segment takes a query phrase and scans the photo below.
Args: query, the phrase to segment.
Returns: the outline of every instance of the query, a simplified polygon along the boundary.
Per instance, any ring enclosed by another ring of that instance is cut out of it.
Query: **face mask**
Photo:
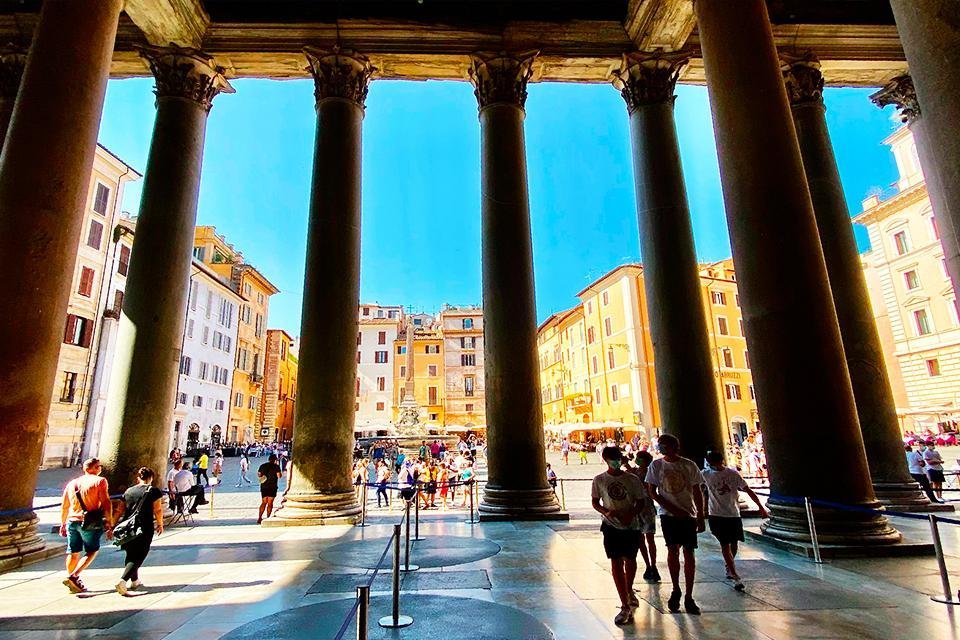
[[[610,469],[615,471],[620,469],[622,462],[621,460],[607,460],[607,464]]]

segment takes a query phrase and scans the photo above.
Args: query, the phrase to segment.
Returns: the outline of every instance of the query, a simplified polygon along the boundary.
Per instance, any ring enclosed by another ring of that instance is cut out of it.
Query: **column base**
[[[263,521],[262,525],[271,527],[342,524],[355,524],[361,512],[361,507],[356,498],[355,492],[351,491],[333,494],[286,494],[280,507],[275,510],[272,517]]]
[[[873,486],[876,498],[887,510],[918,513],[940,512],[954,512],[954,506],[950,504],[940,504],[932,502],[923,494],[918,483],[911,481],[909,482],[875,482]]]
[[[478,509],[481,522],[521,520],[569,520],[569,514],[562,510],[556,495],[551,488],[533,489],[506,489],[494,488],[487,484],[484,490],[483,498]]]
[[[901,533],[893,528],[885,516],[867,511],[844,510],[815,506],[813,509],[815,526],[818,540],[821,545],[862,546],[878,546],[895,544],[901,541]],[[810,533],[804,504],[783,502],[772,498],[766,503],[771,518],[762,524],[760,528],[763,534],[772,538],[790,542],[810,543]],[[877,509],[882,506],[877,501],[864,501],[851,506],[863,509]]]
[[[38,517],[32,512],[20,515],[0,518],[0,573],[12,570],[27,564],[63,554],[65,547],[59,545],[47,546],[39,536],[37,527]]]

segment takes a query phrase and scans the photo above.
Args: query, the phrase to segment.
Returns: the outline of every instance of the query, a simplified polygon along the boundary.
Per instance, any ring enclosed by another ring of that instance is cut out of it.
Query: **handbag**
[[[113,530],[113,543],[115,546],[122,547],[134,541],[140,537],[145,533],[143,528],[138,521],[138,514],[149,491],[145,491],[129,515],[120,522],[116,524]]]
[[[79,486],[76,486],[75,493],[80,506],[83,513],[83,517],[81,523],[81,528],[88,531],[104,529],[104,509],[87,510],[81,496]]]

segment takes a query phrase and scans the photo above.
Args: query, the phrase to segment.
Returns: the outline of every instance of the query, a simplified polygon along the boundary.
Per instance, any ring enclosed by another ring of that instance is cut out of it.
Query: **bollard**
[[[394,548],[394,555],[392,581],[392,615],[381,617],[378,621],[379,626],[386,628],[400,628],[408,626],[413,623],[412,617],[399,614],[400,571],[400,542],[401,524],[395,524],[393,536]]]
[[[357,640],[368,640],[368,627],[369,601],[370,585],[357,586],[357,599],[359,603],[357,614]]]
[[[417,487],[415,512],[414,535],[413,540],[417,541],[421,540],[419,533],[419,512],[420,508],[419,505],[421,496],[420,491],[420,486],[418,483]]]
[[[810,534],[814,557],[814,562],[818,564],[822,564],[820,548],[815,525],[812,503],[809,497],[805,497],[804,499]]]
[[[361,515],[359,523],[358,522],[356,526],[363,527],[369,526],[366,522],[366,518],[368,497],[368,483],[364,482],[362,485],[362,494]]]
[[[468,524],[475,524],[479,521],[475,519],[474,487],[476,486],[474,481],[475,480],[471,479],[467,481],[466,489],[469,493],[470,511],[470,518],[465,522]]]
[[[210,490],[209,504],[210,516],[212,519],[214,516],[214,503],[215,485],[207,483]]]
[[[562,508],[565,512],[566,510],[564,485],[563,478],[559,480],[560,485],[561,503]]]
[[[930,513],[929,518],[930,527],[940,574],[941,581],[944,594],[942,598],[938,596],[932,596],[931,600],[941,603],[951,605],[960,604],[960,602],[952,599],[952,593],[942,548],[937,522],[938,520],[936,514]]]
[[[410,502],[407,500],[405,507],[405,519],[406,523],[405,540],[405,549],[404,572],[416,571],[420,568],[416,565],[410,565],[410,550],[411,552],[410,543],[411,540],[410,535]]]

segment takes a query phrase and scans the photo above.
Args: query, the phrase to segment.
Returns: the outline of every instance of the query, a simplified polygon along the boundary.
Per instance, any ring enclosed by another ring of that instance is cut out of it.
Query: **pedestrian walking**
[[[200,483],[200,478],[203,478],[207,486],[211,485],[207,473],[209,465],[209,457],[205,449],[197,460],[197,472],[196,477],[198,486]]]
[[[257,474],[260,482],[261,502],[259,509],[257,524],[261,524],[264,517],[264,511],[268,519],[272,514],[274,501],[278,491],[278,486],[279,480],[282,475],[282,471],[277,463],[277,455],[271,454],[266,462],[259,467]]]
[[[134,519],[140,531],[139,535],[132,540],[122,545],[121,549],[125,552],[124,569],[120,579],[115,588],[120,595],[127,596],[131,590],[135,591],[144,587],[138,573],[150,550],[154,534],[159,535],[163,533],[164,526],[162,502],[162,492],[154,486],[155,474],[153,470],[147,467],[140,467],[137,473],[138,483],[126,491],[123,496],[123,502],[120,506],[118,520],[125,514]]]
[[[691,460],[680,456],[680,444],[677,438],[669,434],[662,434],[659,439],[659,448],[664,457],[653,461],[648,468],[646,480],[649,495],[659,506],[662,533],[668,550],[667,562],[673,587],[668,603],[669,612],[679,612],[681,596],[679,581],[681,548],[683,553],[684,585],[683,600],[685,612],[696,615],[700,614],[700,609],[693,597],[696,566],[695,554],[698,533],[705,531],[704,479],[699,467]]]
[[[241,487],[241,483],[252,484],[251,480],[247,476],[250,464],[248,459],[245,453],[241,453],[239,463],[239,475],[236,487]]]
[[[100,548],[100,540],[105,531],[108,540],[112,538],[112,533],[114,520],[106,478],[99,477],[103,467],[97,458],[88,458],[83,465],[84,475],[67,483],[62,494],[60,536],[67,538],[66,578],[62,582],[73,594],[88,591],[80,578],[81,572],[91,565]]]
[[[376,493],[377,497],[378,508],[381,507],[381,496],[384,501],[384,506],[390,507],[390,501],[387,492],[387,485],[392,474],[390,467],[392,466],[391,463],[381,460],[378,464],[377,476],[376,480],[377,484],[377,489]]]
[[[739,491],[745,492],[758,507],[762,519],[769,515],[757,495],[747,484],[737,470],[724,465],[724,454],[719,451],[709,451],[706,457],[708,465],[703,472],[704,481],[708,490],[708,519],[711,533],[719,543],[726,570],[726,578],[732,581],[735,590],[744,591],[745,587],[737,570],[735,562],[739,542],[745,541],[738,501]]]
[[[617,446],[607,446],[600,453],[607,466],[606,470],[593,479],[591,491],[592,506],[602,517],[601,529],[605,553],[611,564],[611,574],[621,602],[621,610],[614,619],[616,625],[632,624],[635,608],[639,606],[639,601],[632,588],[637,568],[636,561],[640,540],[639,504],[644,494],[644,486],[640,479],[622,469],[622,451]]]
[[[568,438],[564,437],[561,444],[561,454],[564,465],[569,465],[569,458],[570,444]]]
[[[659,583],[662,579],[656,567],[657,553],[655,541],[656,525],[656,508],[654,502],[645,491],[643,498],[640,502],[639,508],[640,530],[639,552],[646,565],[642,578],[646,581],[652,583]],[[636,475],[643,483],[650,464],[653,460],[652,455],[647,451],[638,451],[635,456],[636,466],[629,466],[626,470]]]
[[[939,499],[934,495],[927,475],[925,471],[926,464],[923,458],[922,452],[914,451],[910,445],[905,445],[906,458],[909,473],[920,486],[930,501],[934,503],[939,503]]]
[[[926,442],[926,449],[922,454],[928,479],[930,483],[932,491],[936,496],[937,502],[944,503],[942,486],[944,481],[944,476],[943,459],[939,451],[935,449],[936,442],[933,438]]]

